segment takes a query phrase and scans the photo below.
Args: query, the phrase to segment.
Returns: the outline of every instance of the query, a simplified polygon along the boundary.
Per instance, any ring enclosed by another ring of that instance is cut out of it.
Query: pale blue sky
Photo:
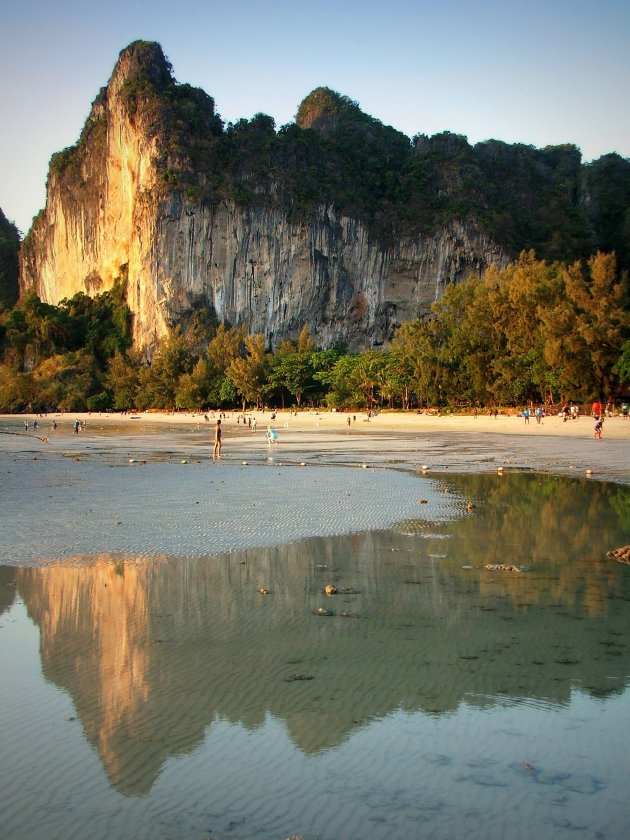
[[[160,41],[178,80],[200,86],[215,99],[217,110],[226,122],[264,111],[280,125],[293,120],[301,100],[316,87],[324,84],[357,101],[364,111],[410,136],[447,130],[466,135],[472,144],[490,138],[541,146],[575,142],[587,162],[613,150],[630,158],[630,3],[625,0],[520,0],[466,2],[462,0],[361,0],[301,0],[220,0],[188,0],[184,3],[162,0],[59,0],[23,0],[5,5],[0,18],[0,208],[26,233],[36,212],[44,205],[47,167],[51,153],[75,143],[94,97],[109,78],[121,49],[137,38]]]

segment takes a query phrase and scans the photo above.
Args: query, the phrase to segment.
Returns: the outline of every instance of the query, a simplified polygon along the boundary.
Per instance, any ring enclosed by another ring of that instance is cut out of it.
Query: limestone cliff
[[[82,291],[90,295],[110,289],[125,264],[134,283],[129,287],[129,302],[135,317],[136,336],[141,342],[146,335],[159,335],[165,327],[157,306],[151,264],[157,218],[156,205],[150,196],[156,182],[156,160],[159,154],[157,135],[144,120],[135,118],[123,93],[125,86],[137,76],[136,53],[131,49],[122,53],[109,83],[94,102],[78,146],[53,156],[48,176],[46,208],[37,218],[24,244],[20,276],[21,291],[32,287],[43,300],[55,304]]]
[[[386,248],[370,240],[365,226],[324,206],[308,224],[291,224],[280,210],[245,210],[229,201],[211,209],[184,203],[176,192],[161,206],[151,269],[157,289],[157,302],[164,323],[179,320],[197,297],[210,301],[219,317],[233,323],[246,322],[251,333],[264,333],[273,344],[286,336],[295,336],[306,322],[317,344],[327,346],[345,339],[353,349],[385,341],[399,321],[412,319],[440,295],[445,283],[454,282],[472,272],[480,273],[490,262],[501,259],[501,252],[482,233],[454,224],[433,237],[402,240]],[[137,295],[141,294],[142,282],[138,282]]]
[[[159,45],[138,41],[122,52],[108,85],[96,98],[78,145],[52,157],[45,205],[21,250],[21,293],[32,288],[44,300],[54,304],[81,291],[91,295],[109,289],[122,272],[128,276],[128,302],[134,316],[135,345],[150,347],[201,302],[213,308],[219,319],[246,324],[251,332],[264,333],[271,344],[298,333],[305,322],[320,347],[344,340],[352,350],[387,341],[397,324],[427,310],[446,285],[473,273],[479,274],[491,263],[506,263],[509,255],[475,223],[455,218],[429,232],[378,238],[364,221],[342,212],[330,201],[316,202],[311,213],[297,216],[273,199],[274,185],[267,190],[267,201],[245,202],[216,186],[222,127],[211,98],[186,86],[177,86]],[[192,98],[199,107],[186,124]],[[193,156],[203,156],[203,166],[191,163]]]

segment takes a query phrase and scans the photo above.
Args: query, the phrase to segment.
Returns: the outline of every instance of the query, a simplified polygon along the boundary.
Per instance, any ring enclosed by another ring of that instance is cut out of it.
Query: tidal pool
[[[607,558],[606,551],[630,542],[630,491],[625,487],[536,475],[451,475],[447,481],[337,469],[310,473],[309,483],[325,474],[352,484],[338,486],[338,508],[360,482],[382,482],[385,507],[396,492],[404,517],[384,528],[295,540],[281,544],[202,554],[199,541],[186,542],[179,525],[168,531],[163,510],[136,527],[144,550],[122,550],[103,524],[90,531],[82,514],[57,522],[45,513],[48,482],[57,481],[55,493],[77,491],[76,480],[53,464],[39,485],[43,498],[28,496],[34,531],[30,551],[18,481],[10,510],[17,521],[16,566],[7,563],[13,539],[6,535],[0,572],[0,778],[3,838],[215,838],[354,840],[366,838],[626,838],[630,830],[628,775],[630,700],[630,566]],[[213,528],[227,532],[242,514],[231,495]],[[95,485],[84,471],[80,485],[95,506]],[[489,571],[487,563],[525,566],[522,572]],[[323,593],[329,582],[339,591],[331,597]],[[241,481],[233,468],[230,492]],[[263,487],[275,490],[271,471]]]

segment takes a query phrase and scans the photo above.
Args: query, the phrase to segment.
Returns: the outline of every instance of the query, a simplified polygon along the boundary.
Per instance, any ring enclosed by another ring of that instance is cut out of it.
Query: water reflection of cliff
[[[352,729],[399,708],[440,714],[464,702],[484,704],[525,697],[563,704],[576,684],[600,698],[622,689],[630,672],[629,617],[630,569],[605,558],[605,550],[619,543],[627,524],[620,489],[532,477],[463,476],[449,482],[478,505],[471,514],[450,525],[405,524],[395,530],[311,541],[204,560],[97,557],[82,563],[16,571],[17,586],[41,632],[41,656],[46,677],[70,691],[88,737],[97,749],[113,784],[126,795],[147,792],[167,757],[190,750],[218,716],[252,727],[262,724],[268,712],[285,721],[295,743],[307,752],[338,744]],[[503,560],[532,566],[526,575],[487,573],[482,565]],[[329,580],[359,592],[326,598],[321,589]],[[319,606],[335,611],[333,616],[316,616]]]

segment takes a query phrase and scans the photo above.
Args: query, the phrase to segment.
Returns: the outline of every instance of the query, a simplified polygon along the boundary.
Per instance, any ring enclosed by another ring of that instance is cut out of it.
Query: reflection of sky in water
[[[630,568],[605,557],[606,550],[628,540],[627,491],[608,486],[523,476],[503,477],[449,477],[449,501],[459,513],[451,522],[407,517],[408,532],[396,528],[208,557],[77,556],[61,567],[2,569],[3,590],[17,595],[0,619],[0,780],[7,805],[7,837],[70,836],[79,825],[90,826],[90,836],[178,836],[346,838],[417,836],[419,828],[429,837],[564,837],[580,828],[585,836],[625,837],[630,657]],[[521,575],[486,572],[484,564],[503,560],[530,564],[531,572]],[[331,580],[354,591],[326,599],[322,587]],[[460,514],[464,499],[475,500],[474,514]],[[439,484],[425,508],[441,504]],[[314,614],[321,605],[335,614],[324,619]]]

